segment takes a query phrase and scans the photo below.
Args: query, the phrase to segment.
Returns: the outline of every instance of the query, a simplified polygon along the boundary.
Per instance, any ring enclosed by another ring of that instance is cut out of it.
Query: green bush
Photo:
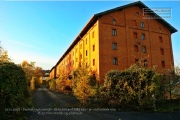
[[[12,63],[0,63],[0,118],[3,119],[10,119],[23,117],[24,114],[23,111],[20,111],[20,107],[21,108],[29,107],[30,100],[30,96],[27,86],[25,74],[21,67],[18,66]]]
[[[146,69],[138,66],[136,65],[132,65],[131,67],[121,72],[116,70],[113,70],[107,73],[105,77],[105,81],[102,88],[101,89],[101,95],[103,99],[106,99],[104,101],[110,102],[113,100],[117,100],[113,102],[119,105],[126,106],[144,106],[151,105],[152,107],[153,101],[152,95],[155,95],[156,99],[159,99],[161,95],[160,96],[161,78],[160,80],[161,75],[157,74],[154,70],[150,69]]]
[[[101,93],[100,94],[102,95],[100,95],[102,99],[101,100],[102,104],[106,104],[107,105],[106,103],[111,100],[114,100],[118,98],[118,95],[116,93],[116,86],[118,82],[119,81],[121,76],[121,72],[117,70],[112,70],[108,72],[105,76],[105,80],[103,86],[99,89],[101,89]]]

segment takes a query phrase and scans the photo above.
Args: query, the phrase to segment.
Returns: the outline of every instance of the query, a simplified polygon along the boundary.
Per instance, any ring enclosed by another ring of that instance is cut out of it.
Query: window
[[[142,40],[145,40],[145,34],[142,34],[141,37]]]
[[[134,51],[136,52],[140,51],[138,49],[138,46],[136,44],[134,47]]]
[[[95,64],[95,59],[93,59],[93,67]]]
[[[86,39],[86,45],[87,43],[87,37]]]
[[[88,54],[87,49],[86,51],[86,57]]]
[[[140,27],[143,28],[144,28],[144,22],[140,22]]]
[[[144,46],[142,46],[142,52],[145,53],[146,53],[146,47]]]
[[[139,16],[139,12],[136,12],[136,15]]]
[[[161,28],[159,26],[158,30],[161,31]]]
[[[132,20],[133,26],[137,26],[136,20]]]
[[[159,37],[159,41],[162,42],[163,42],[163,41],[162,37]]]
[[[112,22],[114,26],[116,23],[116,21],[113,17]]]
[[[113,60],[113,65],[118,65],[118,59],[114,57]]]
[[[80,54],[79,57],[80,61],[82,58],[82,54]]]
[[[92,38],[94,38],[94,30],[92,33]]]
[[[92,49],[93,49],[94,52],[95,50],[95,46],[94,44]]]
[[[165,61],[161,61],[161,64],[164,69],[165,66]]]
[[[137,33],[135,31],[133,34],[134,39],[138,39]]]
[[[112,29],[112,35],[115,36],[117,35],[116,29]]]
[[[164,55],[164,49],[162,47],[160,50],[161,55]]]
[[[82,49],[82,44],[80,44],[80,49]]]
[[[115,50],[117,49],[117,43],[113,43],[112,45],[112,49]]]
[[[135,59],[135,64],[138,64],[139,60],[137,59]]]
[[[147,60],[144,60],[143,62],[143,66],[146,67],[147,67]]]

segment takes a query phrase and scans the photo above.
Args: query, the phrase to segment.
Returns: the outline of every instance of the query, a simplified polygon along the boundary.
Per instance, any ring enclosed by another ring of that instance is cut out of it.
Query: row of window
[[[138,39],[138,35],[135,31],[133,34],[133,38],[136,39]],[[145,40],[145,34],[141,34],[141,40]]]
[[[92,46],[92,51],[95,51],[95,45]],[[77,53],[78,49],[76,48],[75,52]],[[87,49],[86,51],[86,57],[87,55]],[[81,48],[82,43],[80,46],[80,50]],[[73,54],[74,56],[74,51]]]
[[[134,51],[137,52],[139,52],[139,46],[137,45],[134,46]],[[144,53],[148,52],[146,50],[146,46],[142,46],[142,52]]]
[[[138,35],[135,31],[133,34],[133,38],[136,39],[138,39]],[[145,40],[145,34],[143,32],[141,35],[141,40]],[[159,41],[162,42],[163,42],[163,40],[161,36],[159,36]]]
[[[118,65],[118,58],[114,57],[112,60],[113,65]],[[147,67],[148,66],[147,62],[148,63],[146,59],[144,60],[143,60],[141,64],[145,67]],[[165,61],[161,61],[161,67],[163,67],[164,69],[165,65]],[[138,64],[139,64],[139,59],[135,59],[135,63]]]
[[[116,36],[117,34],[117,33],[116,29],[112,29],[112,36]],[[138,35],[137,32],[134,32],[133,34],[133,38],[136,39],[138,39]],[[141,35],[141,40],[145,40],[145,34],[143,32]],[[159,38],[160,43],[161,42],[163,42],[163,40],[161,36]]]
[[[112,48],[113,50],[117,50],[117,43],[112,43]],[[134,46],[134,51],[137,52],[139,52],[139,46],[137,45]],[[142,52],[145,53],[147,52],[146,47],[147,46],[142,46]],[[164,55],[164,49],[162,48],[160,48],[160,51],[161,55]]]
[[[92,34],[92,38],[96,37],[95,36],[95,32],[93,30]],[[85,44],[89,43],[88,42],[87,37],[85,40]],[[82,48],[82,44],[80,44],[80,48]]]
[[[118,58],[114,57],[112,60],[113,65],[118,65]],[[146,67],[147,67],[147,60],[143,60],[143,66]],[[135,59],[135,63],[138,63],[140,61],[137,59]]]
[[[146,67],[148,66],[147,61],[148,60],[143,60],[142,63],[143,66]],[[161,67],[163,67],[164,69],[165,65],[165,61],[161,61]],[[135,63],[138,64],[139,64],[139,60],[137,59],[135,59]]]
[[[113,43],[112,45],[112,49],[115,50],[117,50],[117,43]],[[139,48],[136,44],[134,47],[134,51],[137,52],[139,52]],[[146,47],[144,46],[142,46],[142,52],[144,53],[148,52],[146,50]]]
[[[145,23],[144,22],[140,22],[140,27],[143,28],[145,27]],[[137,26],[137,24],[136,20],[132,20],[133,24],[133,26]],[[115,25],[116,23],[116,21],[113,17],[112,22],[112,24]]]
[[[135,63],[138,64],[144,65],[142,66],[147,67],[148,65],[148,61],[146,59],[142,61],[141,62],[140,64],[139,62],[141,61],[138,60],[140,59],[135,59]],[[113,65],[118,65],[118,58],[117,57],[113,57],[112,62]],[[161,63],[161,67],[163,67],[164,69],[165,65],[165,61],[162,60]],[[92,65],[95,66],[95,59],[92,60]],[[77,57],[76,60],[78,60]],[[73,63],[74,65],[74,60]],[[87,67],[87,62],[86,65]]]
[[[146,27],[145,26],[144,22],[140,22],[140,27],[142,28]],[[137,24],[136,20],[132,20],[133,24],[133,26],[137,26]]]

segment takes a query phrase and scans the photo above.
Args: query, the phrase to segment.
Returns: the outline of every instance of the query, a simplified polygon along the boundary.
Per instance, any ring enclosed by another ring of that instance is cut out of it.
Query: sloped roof
[[[98,17],[98,18],[106,14],[119,10],[121,10],[128,7],[133,6],[138,6],[142,8],[144,8],[151,9],[145,5],[145,4],[140,1],[136,1],[138,2],[135,2],[122,6],[111,9],[100,13],[94,15],[94,17]],[[165,28],[168,28],[171,33],[173,33],[177,32],[177,30],[162,18],[154,12],[151,14],[153,14],[159,18],[161,19],[155,19],[158,21],[165,26],[167,27]]]
[[[138,2],[135,2],[125,5],[118,7],[102,12],[95,14],[89,21],[79,34],[75,39],[73,42],[62,56],[56,64],[55,66],[57,66],[63,59],[71,50],[79,41],[86,33],[94,24],[98,19],[99,18],[102,16],[115,11],[119,11],[124,9],[128,7],[134,6],[138,6],[142,8],[146,8],[151,9],[149,8],[145,5],[145,4],[140,1],[136,1]],[[162,24],[167,28],[168,28],[171,33],[173,33],[177,32],[177,30],[167,22],[155,13],[152,13],[156,16],[160,18],[161,19],[155,19],[158,21]]]

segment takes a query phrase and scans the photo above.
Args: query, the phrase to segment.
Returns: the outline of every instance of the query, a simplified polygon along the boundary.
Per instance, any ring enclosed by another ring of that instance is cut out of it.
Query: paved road
[[[106,108],[102,109],[92,109],[76,108],[72,108],[72,106],[77,105],[75,104],[79,102],[73,97],[50,91],[43,86],[42,87],[36,90],[33,96],[33,99],[35,103],[35,105],[34,109],[27,109],[27,111],[31,111],[30,114],[31,114],[29,120],[180,120],[180,112],[166,113],[151,113],[133,112],[123,112],[115,111],[115,109],[110,109]]]

